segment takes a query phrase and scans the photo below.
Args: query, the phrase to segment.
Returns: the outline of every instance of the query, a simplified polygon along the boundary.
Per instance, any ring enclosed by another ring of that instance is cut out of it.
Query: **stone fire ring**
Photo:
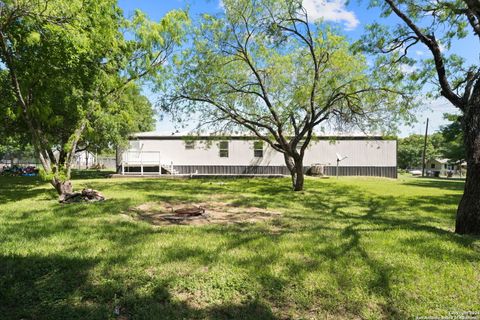
[[[185,217],[190,217],[199,216],[205,213],[205,209],[200,207],[193,207],[188,208],[181,208],[174,210],[175,215]]]

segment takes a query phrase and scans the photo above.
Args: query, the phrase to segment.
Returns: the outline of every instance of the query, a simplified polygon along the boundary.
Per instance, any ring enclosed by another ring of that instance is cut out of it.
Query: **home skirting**
[[[289,175],[289,172],[286,166],[251,166],[229,165],[174,165],[173,167],[177,174],[191,174],[228,175],[256,174],[261,175]],[[380,177],[397,178],[397,167],[365,166],[338,166],[338,176],[373,176]],[[324,172],[326,176],[336,176],[336,172],[337,168],[334,166],[324,166]],[[160,172],[158,166],[144,166],[143,170],[145,174],[152,174]],[[140,172],[140,167],[135,167],[126,167],[125,172],[132,173]],[[304,167],[304,171],[307,173],[310,167]]]

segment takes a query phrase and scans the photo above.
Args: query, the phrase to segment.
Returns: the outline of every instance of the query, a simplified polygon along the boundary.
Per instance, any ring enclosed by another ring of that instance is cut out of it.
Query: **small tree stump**
[[[104,201],[105,197],[99,191],[91,189],[83,189],[82,192],[70,193],[65,194],[60,196],[60,203],[64,203],[85,202],[89,202]]]

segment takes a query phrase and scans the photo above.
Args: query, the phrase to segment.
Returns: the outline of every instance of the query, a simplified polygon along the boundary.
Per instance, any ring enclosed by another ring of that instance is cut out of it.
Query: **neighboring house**
[[[436,158],[426,162],[425,170],[433,175],[437,175],[442,176],[446,176],[450,173],[461,174],[466,171],[466,161],[460,164],[456,164],[452,163],[450,159],[442,158]]]
[[[76,153],[73,160],[72,167],[72,168],[77,169],[87,169],[91,167],[96,163],[96,159],[95,155],[91,152],[84,150]],[[59,151],[55,150],[54,152],[54,156],[58,159],[59,155]]]
[[[191,137],[179,135],[161,135],[154,133],[140,133],[134,135],[130,140],[129,149],[124,151],[121,157],[120,174],[183,174],[187,175],[198,174],[236,175],[247,174],[288,174],[283,155],[255,137],[247,136],[201,136]],[[339,164],[338,175],[397,177],[397,141],[386,139],[382,137],[347,136],[337,137],[320,137],[313,139],[305,153],[304,163],[306,172],[312,165],[322,164],[326,175],[336,175],[337,157],[343,159]]]
[[[76,152],[73,167],[77,169],[87,169],[93,166],[96,162],[96,158],[94,154],[90,152],[86,151]]]
[[[449,164],[449,159],[442,159],[438,158],[436,159],[432,159],[426,162],[425,168],[427,172],[436,173],[440,175],[447,175],[447,172],[453,170],[453,166]]]

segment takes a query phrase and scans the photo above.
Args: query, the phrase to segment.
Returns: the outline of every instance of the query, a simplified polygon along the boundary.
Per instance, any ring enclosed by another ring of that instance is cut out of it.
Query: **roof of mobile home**
[[[207,134],[183,133],[161,132],[153,131],[151,132],[144,132],[136,133],[131,136],[131,139],[136,139],[143,140],[147,139],[158,140],[167,140],[196,139],[202,140],[217,139],[244,140],[255,140],[259,137],[252,135],[228,134],[223,135],[217,134]],[[313,139],[324,140],[396,140],[396,138],[389,136],[384,136],[376,134],[374,135],[368,135],[361,133],[354,133],[352,134],[347,134],[315,135]]]

